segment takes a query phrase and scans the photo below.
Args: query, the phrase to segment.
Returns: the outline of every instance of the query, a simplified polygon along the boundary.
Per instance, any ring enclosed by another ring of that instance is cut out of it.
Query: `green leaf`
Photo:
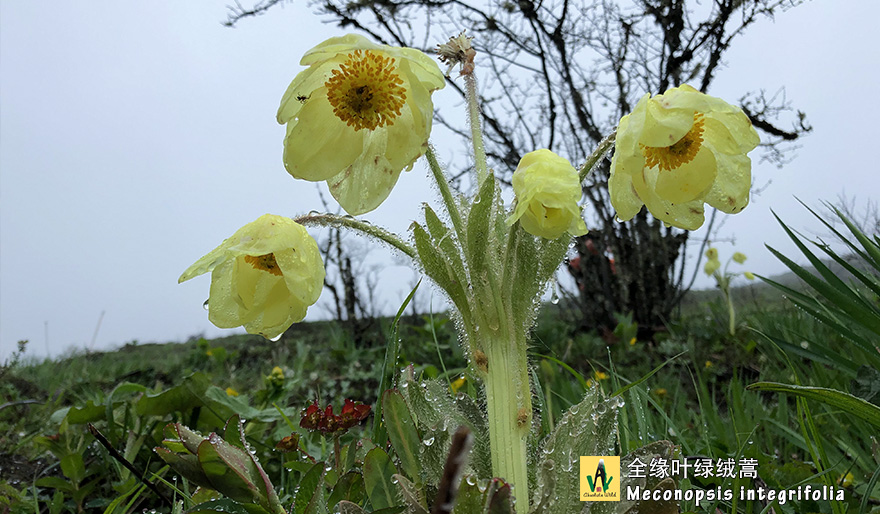
[[[815,387],[792,385],[769,382],[760,382],[747,386],[748,390],[780,392],[818,401],[833,406],[867,421],[880,429],[880,408],[862,399],[844,392],[831,389]]]
[[[420,224],[414,222],[411,227],[419,261],[426,274],[447,294],[464,317],[469,315],[467,296],[464,287],[465,277],[457,275],[438,247],[433,242],[430,236]]]
[[[74,453],[63,456],[60,462],[62,472],[69,480],[75,484],[81,483],[86,476],[86,472],[82,455],[78,453]]]
[[[537,498],[547,495],[555,497],[554,512],[580,512],[584,505],[580,500],[579,457],[595,455],[616,455],[615,446],[617,431],[617,410],[620,406],[619,397],[604,399],[599,389],[594,387],[587,390],[584,400],[570,408],[561,418],[552,432],[544,441],[538,458],[543,476],[538,479]],[[554,480],[550,480],[549,474],[555,474]]]
[[[374,510],[397,506],[399,503],[396,497],[393,476],[397,471],[387,454],[382,449],[377,447],[368,452],[364,464],[364,482],[366,491]]]
[[[458,241],[453,232],[436,214],[428,204],[424,204],[425,218],[425,222],[429,232],[434,240],[436,246],[441,249],[446,260],[450,262],[457,276],[462,277],[466,277],[467,275],[462,257],[462,251],[458,244]]]
[[[221,514],[253,514],[253,510],[250,509],[241,504],[229,499],[219,499],[205,502],[197,505],[186,511],[187,514],[210,514],[214,513]]]
[[[856,396],[875,405],[880,406],[880,371],[865,365],[859,368],[856,378],[852,381],[851,392]]]
[[[316,462],[303,477],[299,484],[294,503],[294,514],[315,514],[318,510],[320,504],[323,504],[323,479],[325,471],[325,462]]]
[[[339,514],[365,514],[364,510],[356,504],[348,501],[342,501],[335,506]]]
[[[106,405],[95,405],[92,400],[88,400],[84,406],[80,407],[73,406],[68,410],[64,420],[70,424],[83,424],[106,419]],[[123,402],[118,402],[112,406],[115,408],[121,406]]]
[[[383,415],[385,419],[386,428],[393,447],[401,463],[403,470],[409,478],[418,484],[422,483],[421,474],[421,467],[419,461],[419,450],[421,442],[412,417],[403,397],[397,390],[389,390],[384,392],[383,409]]]
[[[362,503],[366,497],[365,487],[363,477],[360,473],[354,472],[350,472],[345,474],[338,480],[331,493],[329,499],[328,504],[331,508],[343,501],[352,502],[356,504]]]
[[[487,272],[486,266],[489,244],[492,239],[489,228],[493,215],[493,207],[495,199],[496,183],[494,175],[490,172],[484,179],[472,203],[467,220],[467,244],[469,268],[473,276],[481,276]]]
[[[488,435],[488,425],[484,411],[470,396],[460,393],[453,398],[446,383],[439,380],[428,380],[421,384],[410,374],[404,373],[400,381],[400,391],[407,403],[414,420],[424,442],[433,441],[432,444],[421,444],[420,464],[427,484],[436,486],[442,473],[451,443],[451,435],[461,425],[467,426],[474,436],[474,444],[469,465],[475,472],[477,476],[491,476],[491,466],[490,445]]]
[[[138,415],[165,416],[174,412],[184,412],[194,407],[203,406],[202,396],[210,385],[210,380],[202,373],[194,373],[184,379],[181,384],[156,395],[145,395],[135,404]]]
[[[487,487],[481,491],[477,484],[477,478],[473,475],[466,475],[461,481],[452,514],[465,514],[482,513],[486,505],[486,497]]]
[[[404,476],[396,473],[393,478],[396,482],[399,490],[404,501],[408,507],[408,514],[428,514],[426,507],[421,502],[419,492],[415,485]]]
[[[213,433],[209,438],[203,441],[198,448],[198,459],[202,469],[214,489],[235,500],[242,503],[259,503],[261,495],[260,489],[257,484],[262,481],[247,452],[224,441]]]
[[[76,489],[71,483],[59,477],[43,477],[36,480],[35,485],[39,487],[53,488],[62,491],[71,492]]]
[[[212,489],[214,487],[202,469],[197,456],[190,454],[183,454],[175,453],[165,448],[156,447],[154,450],[159,457],[170,466],[176,472],[188,480],[201,487]]]

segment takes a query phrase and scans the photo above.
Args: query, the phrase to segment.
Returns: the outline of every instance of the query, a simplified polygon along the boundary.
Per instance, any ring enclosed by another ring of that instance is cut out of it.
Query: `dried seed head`
[[[437,51],[440,61],[449,66],[446,72],[447,77],[449,75],[456,64],[460,64],[461,68],[460,75],[467,75],[472,73],[474,69],[474,58],[476,53],[471,44],[473,37],[467,37],[463,30],[459,35],[451,38],[447,43],[438,45]]]

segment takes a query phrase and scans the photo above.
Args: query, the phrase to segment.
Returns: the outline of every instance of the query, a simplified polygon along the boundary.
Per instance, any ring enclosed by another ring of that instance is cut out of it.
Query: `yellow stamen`
[[[703,141],[704,121],[701,113],[695,113],[693,125],[689,132],[678,141],[670,146],[666,147],[652,147],[641,145],[642,152],[646,159],[645,167],[650,168],[658,165],[661,170],[672,170],[692,161],[697,154]]]
[[[245,261],[246,262],[256,269],[269,272],[270,273],[277,276],[282,276],[283,274],[277,263],[273,253],[257,256],[252,256],[248,255],[244,257]]]
[[[406,98],[406,90],[401,86],[405,81],[396,73],[395,60],[390,57],[383,57],[376,52],[355,50],[339,68],[332,71],[330,79],[325,83],[328,99],[337,117],[356,130],[367,128],[371,130],[388,125],[392,125],[395,118],[400,115]]]

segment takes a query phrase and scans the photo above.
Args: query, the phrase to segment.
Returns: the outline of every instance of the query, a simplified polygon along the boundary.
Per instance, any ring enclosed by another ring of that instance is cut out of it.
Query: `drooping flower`
[[[721,267],[721,262],[717,259],[708,259],[704,266],[704,271],[706,275],[711,276]]]
[[[743,264],[747,259],[746,255],[740,252],[735,252],[732,257],[732,258],[735,262],[739,264]]]
[[[702,93],[687,85],[682,85],[652,98],[648,93],[640,99],[632,113],[621,118],[617,133],[609,183],[612,204],[621,220],[633,219],[644,204],[654,217],[670,225],[689,230],[698,229],[704,222],[704,202],[726,213],[738,213],[748,205],[751,182],[751,162],[747,154],[759,144],[759,136],[742,110],[721,100]]]
[[[578,204],[582,194],[577,172],[569,161],[546,149],[541,149],[526,154],[521,160],[512,177],[512,183],[516,199],[516,206],[512,215],[508,218],[507,223],[512,224],[518,220],[526,231],[534,235],[548,239],[555,239],[567,232],[573,236],[587,234],[586,224],[582,218]]]
[[[752,272],[748,271],[745,271],[743,274],[746,279],[752,281],[750,280],[754,280],[755,276]]]
[[[308,51],[299,63],[309,67],[297,75],[283,96],[277,115],[278,122],[287,126],[283,158],[286,170],[296,178],[312,181],[327,181],[332,195],[349,214],[356,215],[371,211],[385,200],[404,169],[410,170],[416,159],[426,151],[432,124],[433,108],[431,93],[445,86],[445,79],[437,64],[419,50],[376,44],[359,35],[350,34],[329,39]]]
[[[344,432],[356,425],[368,417],[371,411],[371,406],[345,399],[344,404],[339,415],[334,415],[332,405],[328,405],[322,412],[316,400],[302,411],[300,425],[301,427],[312,431],[316,430],[326,434],[331,434],[337,432]]]
[[[308,307],[316,302],[322,290],[325,271],[316,242],[301,225],[286,217],[267,214],[241,228],[216,248],[198,260],[181,275],[179,283],[211,271],[212,277],[208,307],[208,319],[219,328],[244,327],[248,333],[258,334],[271,339],[279,336],[292,324],[303,320]]]

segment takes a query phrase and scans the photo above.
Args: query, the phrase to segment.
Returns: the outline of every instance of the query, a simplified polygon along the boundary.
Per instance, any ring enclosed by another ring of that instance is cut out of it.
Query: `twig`
[[[155,484],[144,477],[142,472],[138,469],[115,449],[106,438],[93,424],[89,423],[88,428],[91,434],[107,449],[111,456],[119,462],[136,476],[153,492],[163,501],[169,506],[173,506],[173,502],[166,497],[158,488]]]

